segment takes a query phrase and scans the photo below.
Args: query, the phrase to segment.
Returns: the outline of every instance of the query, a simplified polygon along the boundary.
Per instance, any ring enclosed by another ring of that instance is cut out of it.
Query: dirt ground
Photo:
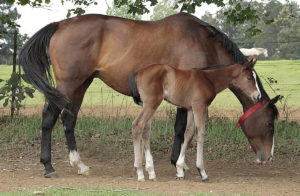
[[[91,167],[90,176],[84,176],[77,175],[77,170],[69,165],[67,152],[65,146],[61,144],[54,144],[52,161],[57,172],[60,177],[56,179],[47,179],[43,177],[43,166],[39,162],[39,145],[27,146],[13,146],[10,144],[0,144],[2,147],[0,151],[1,155],[0,164],[0,192],[8,192],[22,190],[42,191],[46,187],[58,187],[62,188],[78,186],[87,187],[100,187],[109,188],[114,187],[131,190],[132,189],[138,189],[143,192],[167,195],[187,195],[202,192],[220,194],[226,194],[230,193],[237,194],[243,193],[259,195],[300,195],[300,165],[295,163],[279,164],[275,161],[269,164],[263,165],[254,164],[251,160],[243,160],[232,163],[228,163],[216,160],[205,162],[206,166],[206,171],[209,177],[209,182],[205,183],[201,181],[194,166],[195,160],[194,155],[187,156],[187,163],[191,169],[186,172],[185,180],[176,180],[175,175],[175,168],[170,164],[169,157],[169,153],[165,156],[159,155],[154,155],[155,168],[157,175],[157,182],[146,180],[146,182],[137,182],[136,176],[133,166],[133,154],[129,153],[125,154],[121,154],[105,147],[96,154],[86,150],[81,153],[82,160]]]

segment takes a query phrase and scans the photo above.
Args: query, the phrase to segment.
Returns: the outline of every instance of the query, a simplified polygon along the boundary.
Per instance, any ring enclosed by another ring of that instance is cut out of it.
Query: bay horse
[[[143,153],[142,148],[145,152],[146,170],[149,174],[149,180],[156,180],[153,161],[150,148],[150,135],[152,118],[155,112],[163,100],[165,100],[172,104],[186,109],[192,114],[197,132],[197,157],[196,166],[203,181],[206,181],[208,178],[204,168],[203,155],[203,150],[205,127],[205,120],[207,109],[218,93],[229,87],[238,89],[255,102],[259,101],[260,93],[257,87],[258,86],[253,74],[253,68],[256,61],[251,61],[242,65],[233,65],[216,69],[208,70],[192,69],[194,70],[182,70],[163,64],[156,64],[144,67],[132,75],[129,81],[130,91],[136,103],[142,103],[142,110],[133,123],[132,128],[132,132],[135,158],[134,163],[138,177],[138,181],[144,181],[144,177],[142,165],[142,159]],[[183,177],[183,165],[177,164],[177,177]]]
[[[19,55],[19,61],[28,79],[38,90],[44,94],[47,101],[44,108],[42,116],[41,162],[45,168],[45,177],[53,178],[58,177],[51,163],[51,136],[53,127],[60,114],[63,125],[68,146],[70,163],[78,167],[78,174],[88,174],[89,168],[82,161],[77,150],[74,132],[78,113],[85,93],[94,78],[99,78],[115,90],[125,95],[130,96],[128,81],[130,76],[144,65],[158,63],[169,64],[182,69],[189,69],[195,67],[201,68],[216,64],[246,63],[247,59],[227,36],[212,26],[189,14],[179,13],[157,21],[137,21],[121,18],[96,14],[84,15],[48,24],[31,37],[22,48]],[[274,120],[276,116],[276,107],[265,104],[265,108],[246,120],[242,127],[253,149],[260,161],[265,161],[270,155],[269,149],[273,144]],[[175,126],[175,136],[171,160],[172,164],[176,164],[184,138],[184,134],[187,121],[187,109],[178,108]],[[254,105],[254,102],[238,90],[231,88],[233,92],[241,102],[245,111]],[[257,76],[258,87],[264,100],[270,100]],[[50,58],[56,82],[56,88],[54,84],[49,59]]]

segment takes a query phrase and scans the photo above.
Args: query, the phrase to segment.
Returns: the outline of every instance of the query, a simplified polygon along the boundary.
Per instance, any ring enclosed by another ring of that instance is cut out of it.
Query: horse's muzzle
[[[265,153],[261,152],[258,152],[258,155],[256,159],[256,163],[261,164],[266,164],[268,162],[272,161],[272,156],[271,155],[267,156],[266,157]]]

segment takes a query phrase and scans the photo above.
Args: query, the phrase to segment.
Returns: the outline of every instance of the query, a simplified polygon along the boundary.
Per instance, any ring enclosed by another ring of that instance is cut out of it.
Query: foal
[[[146,163],[145,168],[149,175],[149,180],[155,180],[156,177],[154,169],[153,160],[150,150],[150,134],[152,117],[163,99],[175,105],[186,109],[193,114],[193,119],[197,132],[197,157],[196,166],[204,182],[208,178],[204,169],[203,156],[203,148],[205,128],[205,120],[207,108],[216,96],[216,94],[229,87],[237,88],[247,96],[256,102],[260,94],[256,86],[256,81],[253,75],[253,68],[256,63],[251,61],[241,65],[237,64],[211,70],[201,70],[197,69],[189,70],[182,70],[163,64],[157,64],[144,67],[130,77],[130,86],[131,94],[137,104],[143,104],[142,110],[133,123],[132,127],[132,131],[135,159],[134,164],[138,177],[138,181],[144,181],[144,177],[142,165],[143,147],[145,152],[145,157]],[[177,177],[183,177],[181,171],[185,165],[177,165]]]

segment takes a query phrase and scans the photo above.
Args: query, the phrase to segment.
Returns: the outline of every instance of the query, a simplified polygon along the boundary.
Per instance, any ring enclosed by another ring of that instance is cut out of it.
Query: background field
[[[283,106],[284,101],[286,101],[289,108],[295,109],[300,108],[300,60],[279,60],[277,61],[258,61],[255,68],[259,75],[263,83],[265,89],[271,98],[278,94],[283,95],[286,100],[282,99],[281,103],[277,104],[279,108]],[[86,94],[83,102],[83,106],[103,105],[118,106],[122,105],[135,106],[131,98],[123,95],[115,91],[98,79],[95,79],[89,88]],[[225,90],[218,95],[210,107],[213,109],[237,109],[241,110],[241,106],[236,97],[232,94],[230,90]],[[26,106],[41,105],[45,102],[42,94],[36,91],[34,99],[27,98],[24,103]],[[12,67],[5,65],[0,65],[0,78],[5,79],[9,78]],[[270,77],[278,81],[270,86],[267,82]],[[162,105],[166,106],[167,102]],[[1,106],[4,102],[0,102]]]

